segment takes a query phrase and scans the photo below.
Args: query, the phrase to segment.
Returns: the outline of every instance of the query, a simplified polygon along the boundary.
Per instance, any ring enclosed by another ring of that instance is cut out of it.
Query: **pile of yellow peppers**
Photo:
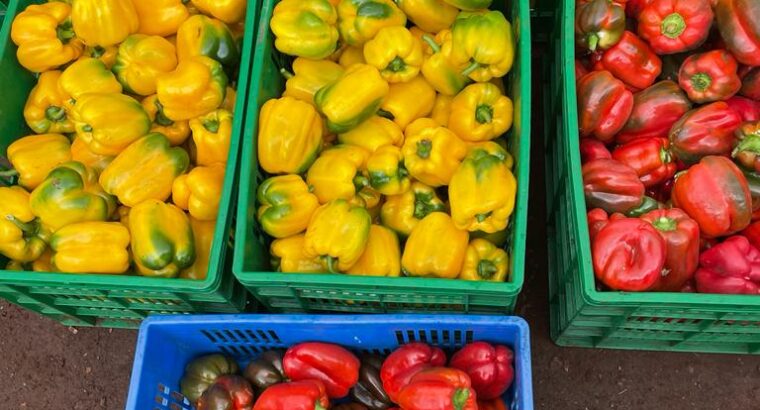
[[[16,139],[6,150],[11,167],[0,175],[18,184],[0,187],[0,253],[10,259],[7,269],[51,272],[117,274],[131,273],[151,277],[205,279],[222,192],[231,137],[236,80],[246,7],[246,0],[69,0],[30,5],[13,19],[10,38],[17,46],[18,63],[39,77],[30,93],[22,114],[33,134]]]
[[[280,69],[287,80],[283,97],[269,100],[261,107],[257,140],[259,165],[269,177],[259,185],[257,193],[259,227],[274,239],[270,249],[274,268],[283,272],[339,272],[353,275],[434,277],[501,282],[509,279],[508,253],[503,249],[516,196],[516,180],[512,173],[513,159],[505,148],[507,131],[512,127],[513,103],[504,93],[502,77],[510,71],[515,55],[511,25],[500,11],[488,10],[491,0],[281,0],[275,6],[270,23],[278,52],[295,57],[292,66]]]

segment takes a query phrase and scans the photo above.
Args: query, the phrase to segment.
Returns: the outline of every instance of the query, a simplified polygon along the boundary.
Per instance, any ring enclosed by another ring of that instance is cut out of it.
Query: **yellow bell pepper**
[[[116,62],[116,56],[118,52],[118,47],[114,45],[115,46],[100,47],[102,46],[91,46],[85,47],[84,51],[80,59],[91,58],[99,60],[104,64],[106,68],[110,70]]]
[[[457,17],[459,10],[442,0],[396,0],[396,3],[402,11],[406,14],[408,19],[421,29],[427,32],[436,33],[450,27]]]
[[[234,114],[236,102],[237,95],[236,90],[228,85],[226,89],[225,97],[223,102],[220,108],[228,111]]]
[[[210,58],[202,56],[197,56],[181,60],[174,71],[157,77],[157,96],[164,109],[165,116],[174,121],[188,120],[208,113],[219,107],[224,100],[228,80],[220,63]]]
[[[453,132],[446,128],[438,125],[433,119],[423,118],[411,123],[407,129],[405,142],[402,148],[405,166],[412,177],[428,185],[436,187],[448,184],[463,158],[467,155],[468,147],[466,143],[458,138]]]
[[[202,166],[194,168],[187,174],[181,175],[174,180],[172,187],[172,199],[173,203],[182,209],[188,211],[191,216],[197,219],[207,221],[212,220],[216,220],[218,213],[223,188],[225,172],[225,166],[221,163],[217,163],[209,166]]]
[[[401,260],[401,266],[407,276],[414,276],[448,278],[456,278],[462,270],[469,238],[468,232],[457,228],[454,224],[450,216],[442,212],[433,212],[420,221],[413,229],[406,243]]]
[[[431,113],[436,97],[436,92],[427,82],[422,76],[418,76],[407,82],[392,84],[388,93],[380,106],[379,115],[386,116],[394,121],[403,130],[412,122],[417,119],[427,116]]]
[[[364,251],[368,239],[371,223],[371,218],[367,210],[359,206],[352,205],[343,199],[337,199],[319,207],[313,215],[305,233],[304,250],[307,257],[318,257],[324,267],[329,272],[334,273],[347,270],[356,263]]]
[[[176,40],[177,57],[180,62],[192,57],[203,56],[217,60],[230,74],[239,66],[240,56],[237,44],[232,33],[227,25],[219,20],[201,15],[195,15],[186,20],[180,27],[177,33]]]
[[[272,174],[285,173],[294,173],[299,174],[307,170],[315,160],[322,146],[323,125],[322,120],[313,106],[305,102],[289,97],[268,100],[261,108],[259,118],[258,141],[258,153],[259,165],[266,171]]]
[[[231,139],[233,117],[231,112],[223,109],[218,109],[207,114],[190,120],[189,124],[197,151],[197,156],[196,161],[197,165],[211,165],[217,163],[226,163],[229,155],[229,150]]]
[[[129,231],[121,224],[117,222],[81,222],[65,226],[58,230],[52,235],[50,243],[52,249],[51,264],[56,272],[72,273],[120,274],[126,272],[130,265],[130,258],[128,248],[130,241]]]
[[[128,228],[129,226],[129,214],[132,208],[122,205],[117,208],[117,209],[115,217],[119,219],[117,220],[123,225]]]
[[[506,229],[491,233],[487,233],[480,231],[476,231],[470,232],[471,239],[479,238],[484,239],[488,241],[498,247],[504,247],[508,240],[511,232]]]
[[[402,131],[396,123],[386,118],[378,116],[373,116],[368,119],[349,131],[338,135],[338,141],[343,144],[348,144],[358,146],[372,152],[385,145],[392,145],[399,146],[403,145],[404,140],[404,136]]]
[[[119,47],[116,62],[112,69],[125,91],[144,96],[156,93],[156,79],[161,75],[173,71],[177,65],[176,48],[167,40],[162,37],[139,34],[129,36]]]
[[[62,94],[68,99],[78,100],[83,95],[89,93],[114,93],[118,94],[122,92],[122,86],[104,62],[98,59],[92,58],[82,58],[72,64],[63,71],[58,81],[58,85]],[[71,106],[74,103],[69,102]]]
[[[506,278],[508,270],[508,256],[505,250],[499,248],[487,240],[478,238],[471,241],[467,248],[464,264],[462,271],[459,278],[464,280],[479,281],[504,282]]]
[[[134,142],[117,156],[100,175],[99,182],[105,191],[116,196],[122,204],[133,207],[149,199],[164,200],[168,199],[172,192],[172,185],[175,179],[189,168],[189,157],[186,151],[179,147],[171,147],[167,138],[159,133],[151,133]]]
[[[6,266],[6,270],[23,271],[46,272],[53,272],[55,271],[51,264],[51,258],[52,254],[50,248],[46,248],[38,258],[31,262],[26,262],[10,260]]]
[[[208,221],[203,221],[190,217],[190,224],[193,232],[195,252],[195,262],[188,268],[182,270],[179,276],[181,278],[197,280],[202,280],[206,279],[208,271],[216,224],[216,220]]]
[[[92,169],[99,174],[110,164],[114,157],[97,154],[91,151],[85,141],[80,138],[75,138],[71,145],[71,160],[79,162]]]
[[[5,172],[18,175],[18,184],[29,190],[36,188],[47,176],[52,169],[61,164],[71,160],[70,142],[66,137],[60,134],[43,134],[41,135],[32,135],[21,138],[11,143],[7,150],[7,157],[16,172]]]
[[[380,193],[368,186],[359,191],[352,201],[352,203],[357,203],[367,209],[373,219],[373,220],[378,217],[380,212],[382,203],[383,197]]]
[[[321,88],[337,80],[344,72],[343,67],[329,60],[313,60],[300,57],[295,59],[292,66],[293,73],[288,72],[284,67],[280,70],[283,75],[287,79],[286,86],[283,96],[289,96],[314,105],[314,94]]]
[[[473,142],[485,141],[497,138],[507,131],[512,126],[513,108],[512,101],[501,93],[497,86],[491,83],[476,83],[468,86],[452,99],[451,110],[448,127],[463,140]]]
[[[355,64],[346,70],[338,80],[322,88],[315,94],[314,99],[317,108],[327,119],[328,130],[337,133],[343,133],[352,129],[371,116],[375,114],[381,103],[388,93],[390,87],[375,67],[364,64]]]
[[[39,77],[37,83],[28,96],[23,112],[26,123],[35,133],[74,133],[74,125],[67,113],[65,107],[65,97],[58,87],[58,83],[61,73],[60,71],[48,71],[42,73]]]
[[[431,118],[436,121],[440,125],[446,127],[448,126],[448,124],[451,112],[451,105],[454,97],[448,95],[439,93],[436,98],[431,114]]]
[[[410,187],[411,183],[408,172],[404,165],[404,157],[399,146],[388,145],[380,148],[371,154],[367,162],[367,171],[369,178],[369,182],[372,187],[383,195],[398,195],[407,191]]]
[[[409,30],[402,26],[391,26],[382,28],[373,39],[364,44],[364,57],[368,64],[377,68],[382,76],[390,83],[407,82],[419,74],[423,61],[422,44],[417,41]]]
[[[139,25],[137,33],[148,35],[155,35],[165,37],[176,34],[181,24],[190,17],[189,11],[185,5],[186,0],[132,0],[139,20]]]
[[[337,7],[338,19],[338,27],[342,39],[351,46],[359,46],[371,39],[384,27],[397,26],[406,26],[406,16],[396,5],[393,0],[346,0],[340,2]]]
[[[364,251],[355,264],[346,271],[346,274],[364,276],[377,276],[396,277],[400,275],[401,268],[400,263],[401,258],[398,237],[392,230],[379,225],[371,225],[367,243]]]
[[[139,25],[138,15],[132,0],[75,0],[72,5],[71,18],[76,35],[90,46],[111,46],[122,42],[131,34],[137,32]]]
[[[456,66],[450,61],[453,46],[451,30],[443,30],[436,35],[434,39],[431,35],[422,35],[422,41],[428,46],[424,48],[426,57],[421,69],[422,74],[432,87],[440,93],[453,96],[461,91],[470,81],[468,77],[462,73],[462,69]]]
[[[257,212],[257,218],[263,230],[268,234],[276,238],[285,238],[303,232],[306,228],[314,212],[319,206],[319,202],[316,196],[310,192],[309,188],[299,175],[289,174],[269,178],[260,184],[257,191],[257,201],[259,205]]]
[[[340,152],[336,152],[335,148],[326,150],[313,164],[308,170],[306,181],[312,191],[322,204],[329,202],[336,199],[350,200],[370,183],[363,172],[369,153],[358,147],[350,147],[353,152],[362,152],[363,157],[355,156],[355,158]]]
[[[318,258],[306,256],[304,250],[305,234],[300,234],[284,238],[274,240],[271,245],[270,250],[272,268],[276,271],[290,273],[321,273],[326,271]]]
[[[148,115],[151,121],[151,127],[149,131],[164,134],[173,146],[182,145],[191,134],[191,130],[187,120],[178,121],[174,121],[166,117],[163,111],[163,107],[158,100],[157,95],[152,95],[143,99],[141,103],[144,109]]]
[[[199,10],[204,13],[212,16],[228,24],[233,24],[243,19],[246,13],[246,0],[192,0],[193,5]]]
[[[338,16],[334,6],[328,0],[282,0],[275,6],[270,23],[271,30],[275,35],[275,47],[284,54],[315,59],[324,59],[336,51],[339,35],[336,25]]]
[[[34,4],[29,6],[14,18],[11,28],[11,39],[18,47],[16,54],[19,62],[23,67],[33,72],[44,72],[66,64],[78,58],[82,53],[84,47],[80,40],[76,38],[70,21],[71,5],[57,1],[38,5]]]
[[[140,275],[152,277],[176,277],[182,269],[189,268],[194,262],[196,257],[195,253],[194,236],[189,218],[182,210],[175,206],[155,199],[149,199],[132,208],[129,215],[129,229],[132,240],[131,247],[136,267]]]
[[[338,62],[343,68],[348,68],[355,64],[366,64],[366,60],[364,59],[363,48],[362,46],[348,46],[343,51],[340,56]]]
[[[411,184],[410,189],[399,195],[395,195],[387,197],[381,208],[380,217],[383,225],[391,229],[404,236],[408,236],[419,222],[432,212],[446,212],[446,205],[439,198],[433,188],[416,181]]]
[[[506,228],[514,207],[516,191],[516,181],[509,168],[507,152],[495,142],[484,142],[473,147],[451,179],[448,190],[452,217],[457,227],[471,231],[479,230],[488,233],[496,232]]]
[[[111,93],[105,94],[95,93],[81,95],[71,112],[78,138],[83,139],[93,153],[110,156],[117,155],[133,142],[147,133],[151,126],[150,118],[138,101],[126,95]]]
[[[46,236],[31,209],[29,203],[29,192],[18,186],[0,187],[0,225],[0,254],[19,262],[31,262],[40,257],[46,247]]]
[[[500,11],[481,10],[473,12],[463,12],[458,15],[451,29],[451,41],[453,45],[448,59],[453,65],[462,69],[461,73],[478,82],[486,82],[495,77],[501,77],[508,73],[512,66],[514,58],[514,43],[511,25]]]

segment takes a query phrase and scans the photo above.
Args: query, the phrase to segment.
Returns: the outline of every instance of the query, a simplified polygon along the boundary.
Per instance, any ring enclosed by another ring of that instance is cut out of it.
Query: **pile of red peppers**
[[[465,346],[448,358],[442,349],[422,343],[412,343],[401,346],[385,358],[375,355],[356,355],[341,346],[328,343],[311,342],[294,345],[287,350],[273,350],[262,353],[247,365],[241,374],[235,360],[220,353],[198,357],[188,364],[180,384],[182,393],[200,410],[439,410],[507,410],[502,397],[514,381],[513,352],[509,347],[478,341]]]
[[[576,4],[576,74],[582,173],[595,275],[602,289],[635,292],[644,291],[760,294],[760,0],[579,0]]]

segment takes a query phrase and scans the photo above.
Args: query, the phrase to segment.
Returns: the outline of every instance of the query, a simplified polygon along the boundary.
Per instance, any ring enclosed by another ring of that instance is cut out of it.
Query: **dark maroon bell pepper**
[[[725,102],[716,102],[690,111],[674,124],[670,131],[671,151],[683,162],[688,165],[696,163],[702,158],[709,155],[717,155],[726,156],[730,155],[736,140],[734,133],[741,124],[741,120],[738,114],[729,108]]]
[[[698,293],[745,294],[760,295],[760,250],[751,245],[747,238],[740,235],[736,235],[729,238],[702,253],[700,257],[700,266],[695,275],[695,280]]]
[[[633,95],[626,87],[624,83],[617,79],[609,71],[595,71],[586,75],[579,80],[577,85],[579,124],[579,130],[581,137],[593,137],[603,142],[610,142],[619,131],[624,127],[630,116],[633,106]]]
[[[619,212],[623,213],[640,205],[643,199],[645,188],[634,169],[615,160],[603,159],[598,159],[583,165],[582,170],[585,196],[588,208],[601,208],[610,213]]]
[[[592,0],[588,1],[582,1],[577,4],[575,18],[575,28],[576,44],[584,50],[593,51],[600,49],[607,49],[615,45],[620,39],[625,29],[625,11],[623,6],[608,0]]]
[[[618,143],[623,144],[639,138],[664,137],[678,120],[691,109],[692,103],[675,82],[671,81],[661,81],[644,90],[635,93],[632,112],[624,127],[615,138]]]
[[[752,99],[756,101],[760,101],[760,67],[754,67],[747,71],[742,78],[742,86],[739,94]]]
[[[580,142],[581,163],[583,164],[596,159],[611,159],[612,157],[610,152],[604,144],[596,139],[588,138],[583,138]]]

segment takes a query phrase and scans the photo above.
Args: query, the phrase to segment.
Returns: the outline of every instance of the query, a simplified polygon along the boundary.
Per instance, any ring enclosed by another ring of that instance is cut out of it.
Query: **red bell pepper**
[[[617,143],[624,144],[635,139],[659,137],[666,135],[673,125],[686,113],[691,109],[692,103],[675,82],[671,81],[661,81],[635,94],[632,112],[624,127],[615,138]]]
[[[760,249],[760,222],[752,222],[749,226],[740,232],[739,234],[745,237],[749,240],[750,244],[756,248]]]
[[[296,381],[313,379],[321,381],[325,386],[329,398],[338,398],[346,396],[351,388],[358,382],[360,362],[356,356],[341,346],[327,343],[309,342],[295,345],[288,349],[283,359],[283,368],[286,375],[290,380]]]
[[[671,196],[672,189],[674,182],[674,178],[672,178],[656,186],[649,188],[646,192],[646,196],[650,197],[659,202],[665,203],[669,201]]]
[[[744,96],[760,102],[760,67],[754,67],[743,75],[742,80],[742,86],[739,93]]]
[[[617,147],[612,153],[613,159],[622,163],[634,169],[644,186],[648,188],[661,183],[672,177],[676,171],[676,163],[672,160],[669,148],[669,141],[665,138],[648,138],[646,139],[638,139]]]
[[[196,403],[197,410],[251,410],[254,403],[254,394],[253,389],[249,382],[243,377],[235,375],[225,375],[218,378],[201,396]]]
[[[629,0],[626,4],[626,14],[634,19],[638,19],[641,12],[647,6],[653,1],[651,0]]]
[[[760,103],[751,99],[737,96],[735,96],[726,101],[726,102],[730,108],[740,116],[742,122],[755,121],[760,120]]]
[[[714,50],[704,53],[692,55],[685,60],[679,72],[679,84],[687,93],[690,99],[697,103],[704,103],[728,99],[734,95],[740,90],[742,83],[737,73],[738,64],[735,58],[728,52],[724,50]]]
[[[643,89],[653,85],[662,70],[662,62],[647,44],[633,33],[626,30],[621,39],[617,44],[605,51],[592,54],[593,70],[606,70],[630,87],[637,89]]]
[[[478,400],[477,405],[478,403],[478,410],[508,410],[504,403],[501,399],[490,400],[486,401]]]
[[[702,253],[700,257],[700,266],[695,275],[696,289],[701,293],[744,294],[760,294],[760,250],[751,245],[747,238],[739,234],[728,238],[719,244]]]
[[[580,146],[581,162],[583,164],[596,159],[611,159],[612,157],[611,153],[603,143],[595,139],[589,138],[584,138],[580,140]]]
[[[729,159],[719,156],[707,156],[676,178],[671,198],[675,207],[682,209],[699,224],[702,235],[706,238],[712,238],[729,235],[740,231],[749,225],[751,219],[752,205],[752,200],[746,178],[735,164]]]
[[[514,377],[513,361],[514,355],[511,349],[502,345],[492,345],[486,342],[478,341],[467,345],[452,356],[448,366],[464,371],[470,377],[472,386],[479,399],[488,400],[500,397],[512,384]]]
[[[413,376],[422,370],[431,367],[444,365],[446,361],[445,353],[439,348],[433,347],[423,343],[410,343],[400,347],[390,354],[383,363],[380,374],[384,389],[393,402],[397,402],[398,395],[400,390],[409,383]]]
[[[265,390],[259,397],[252,410],[325,410],[329,408],[329,399],[326,393],[326,389],[323,383],[317,380],[304,380],[273,385]]]
[[[623,6],[608,0],[593,0],[580,2],[576,7],[575,24],[575,29],[576,43],[579,47],[593,52],[598,49],[607,49],[615,45],[621,38],[625,29],[625,10]]]
[[[599,208],[595,208],[587,212],[587,221],[589,233],[590,240],[593,241],[595,237],[602,228],[609,222],[609,218],[607,214],[603,209]]]
[[[698,266],[699,260],[700,236],[699,225],[684,212],[676,208],[671,209],[651,211],[640,218],[650,223],[655,227],[664,239],[666,248],[666,257],[664,274],[651,290],[659,291],[678,292],[692,277]]]
[[[399,393],[398,402],[402,410],[478,410],[476,393],[471,386],[471,381],[467,373],[457,369],[441,367],[433,367],[419,371]]]
[[[656,284],[660,277],[666,260],[666,244],[662,237],[650,223],[637,218],[620,218],[611,220],[601,229],[592,242],[592,256],[595,275],[602,283],[611,289],[625,291],[647,291]]]
[[[652,49],[658,54],[672,54],[692,50],[698,47],[707,39],[714,17],[709,0],[654,0],[645,7],[638,16],[638,34],[651,45]]]
[[[575,78],[577,82],[580,78],[589,73],[589,70],[581,60],[577,59],[575,61]]]
[[[603,142],[610,142],[623,127],[629,119],[633,106],[633,94],[626,87],[624,83],[617,79],[609,71],[595,71],[586,75],[579,80],[577,85],[580,137],[593,137]]]
[[[610,213],[617,212],[623,213],[640,205],[643,199],[645,188],[634,169],[615,160],[599,159],[583,165],[582,170],[585,196],[588,208],[601,208]]]
[[[730,155],[736,140],[734,133],[741,124],[741,120],[738,114],[729,108],[725,102],[716,102],[690,111],[674,124],[670,131],[669,136],[671,144],[671,150],[684,164],[693,164],[697,162],[703,157],[709,155]]]
[[[718,0],[715,9],[717,24],[722,37],[727,47],[740,63],[749,66],[760,66],[760,4],[755,0]]]
[[[733,150],[732,155],[738,163],[748,170],[756,172],[760,172],[760,121],[754,122],[746,122],[736,131],[736,135],[740,138],[740,141]]]

